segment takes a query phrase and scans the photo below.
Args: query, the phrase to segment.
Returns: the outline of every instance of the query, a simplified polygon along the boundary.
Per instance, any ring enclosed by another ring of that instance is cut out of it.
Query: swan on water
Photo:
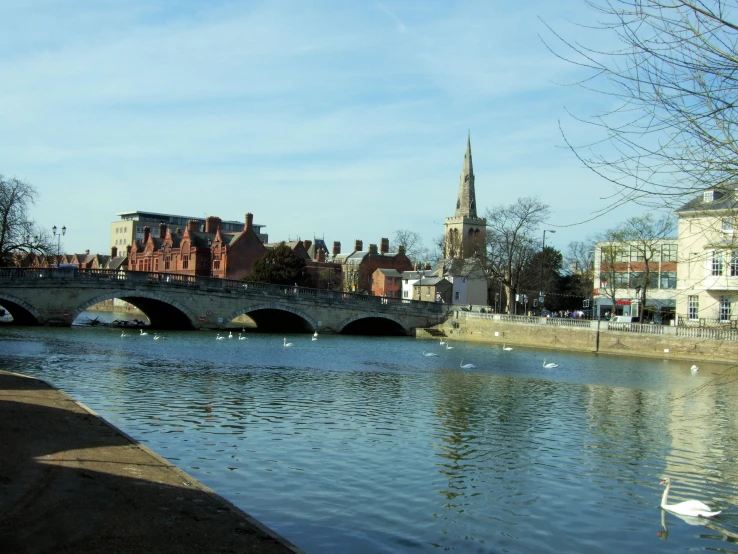
[[[232,339],[233,337],[232,332],[229,331],[229,334],[228,339]]]
[[[446,348],[446,350],[454,349],[454,347],[447,343]]]
[[[313,335],[314,338],[317,338],[318,337],[318,333],[316,330]]]
[[[163,338],[164,337],[160,336],[156,333],[155,332],[153,339],[155,340],[159,340]]]
[[[460,363],[460,367],[466,369],[472,369],[477,367],[477,366],[471,363],[464,364],[462,359]]]
[[[692,373],[697,373],[699,371],[699,367],[696,365],[692,365],[690,369]]]
[[[552,362],[547,364],[546,361],[546,359],[544,357],[543,364],[542,368],[555,368],[559,365]]]
[[[239,333],[238,340],[245,340],[248,338],[244,336],[242,336],[242,333]]]
[[[284,347],[292,347],[293,345],[293,343],[288,343],[286,337],[285,339],[284,337],[283,342]]]
[[[147,336],[148,334],[148,333],[143,331],[143,329],[140,329],[140,335],[143,336]]]
[[[121,338],[129,336],[125,331],[122,331],[121,336]]]
[[[427,357],[434,357],[439,356],[435,353],[423,351],[423,355]]]
[[[506,347],[506,344],[503,344],[503,350],[508,351],[510,351],[514,349],[511,347]]]
[[[661,501],[661,508],[674,514],[697,517],[712,517],[721,513],[721,511],[714,511],[706,504],[698,500],[689,500],[675,504],[668,504],[668,495],[670,491],[671,481],[670,477],[665,477],[660,484],[666,486]]]
[[[219,333],[218,333],[216,337],[216,340],[222,340],[226,337],[221,337]]]
[[[444,346],[448,343],[444,342],[446,341],[440,340],[439,344],[440,346]]]

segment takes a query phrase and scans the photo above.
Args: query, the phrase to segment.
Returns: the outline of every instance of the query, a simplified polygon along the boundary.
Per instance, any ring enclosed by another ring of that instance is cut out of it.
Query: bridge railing
[[[0,279],[20,280],[57,279],[63,280],[102,281],[124,281],[144,284],[157,283],[169,286],[179,286],[196,287],[202,290],[227,290],[235,294],[252,295],[256,293],[285,296],[304,296],[322,300],[356,304],[373,305],[380,309],[390,308],[394,310],[415,310],[420,309],[440,314],[445,311],[445,304],[396,298],[381,297],[349,292],[334,291],[304,287],[221,279],[217,278],[168,273],[70,268],[30,268],[0,267]]]

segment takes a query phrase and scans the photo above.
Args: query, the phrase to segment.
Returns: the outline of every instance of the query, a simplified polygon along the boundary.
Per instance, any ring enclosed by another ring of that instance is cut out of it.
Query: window
[[[676,272],[662,272],[660,279],[660,288],[665,289],[676,289]]]
[[[703,192],[703,202],[712,202],[714,198],[714,191],[707,191]]]
[[[169,271],[170,269],[170,259],[168,256],[164,261],[164,269],[165,271]]]
[[[641,250],[635,247],[631,246],[630,249],[630,261],[642,261],[645,259]]]
[[[677,244],[666,244],[662,246],[661,261],[677,261]]]
[[[730,266],[730,276],[734,277],[738,275],[738,251],[731,251]]]
[[[719,318],[721,322],[726,322],[730,321],[731,309],[731,297],[727,296],[720,296],[719,301]]]
[[[688,298],[688,316],[689,320],[697,320],[699,319],[698,315],[699,311],[699,297],[695,295],[694,296],[690,295]]]
[[[455,300],[459,300],[460,299],[460,295],[459,291],[456,291],[454,296]]]
[[[722,230],[724,233],[728,233],[732,234],[734,230],[734,218],[726,217],[727,218],[722,218]]]
[[[642,272],[634,272],[630,274],[630,279],[629,284],[630,288],[643,288],[645,278],[645,274]]]
[[[184,255],[182,258],[182,269],[188,269],[189,263],[189,257],[188,255]]]
[[[408,291],[406,290],[403,291],[403,296],[404,298],[408,298]]]
[[[613,275],[613,284],[614,288],[628,288],[628,280],[629,274],[620,272]]]
[[[723,275],[723,264],[722,251],[712,251],[711,270],[711,274],[714,276],[719,276]]]

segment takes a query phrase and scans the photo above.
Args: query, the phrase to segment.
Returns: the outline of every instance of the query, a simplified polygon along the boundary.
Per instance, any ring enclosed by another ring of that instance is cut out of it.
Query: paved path
[[[0,371],[0,553],[187,553],[191,552],[288,554],[302,551],[145,447],[139,444],[64,393],[39,380]]]

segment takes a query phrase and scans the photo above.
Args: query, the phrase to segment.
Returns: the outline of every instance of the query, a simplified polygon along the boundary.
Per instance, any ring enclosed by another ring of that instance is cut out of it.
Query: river
[[[0,327],[0,369],[36,376],[57,386],[309,553],[526,552],[736,552],[738,531],[738,386],[723,377],[727,367],[701,364],[698,373],[689,371],[692,363],[515,348],[506,352],[498,346],[452,343],[450,351],[437,342],[401,337],[381,337],[248,334],[216,340],[216,332],[165,332],[161,341],[137,332],[95,327],[45,328]],[[670,502],[695,497],[721,507],[723,514],[698,526],[660,510],[660,478],[669,475],[673,481]],[[542,368],[544,358],[559,365],[551,369]]]

